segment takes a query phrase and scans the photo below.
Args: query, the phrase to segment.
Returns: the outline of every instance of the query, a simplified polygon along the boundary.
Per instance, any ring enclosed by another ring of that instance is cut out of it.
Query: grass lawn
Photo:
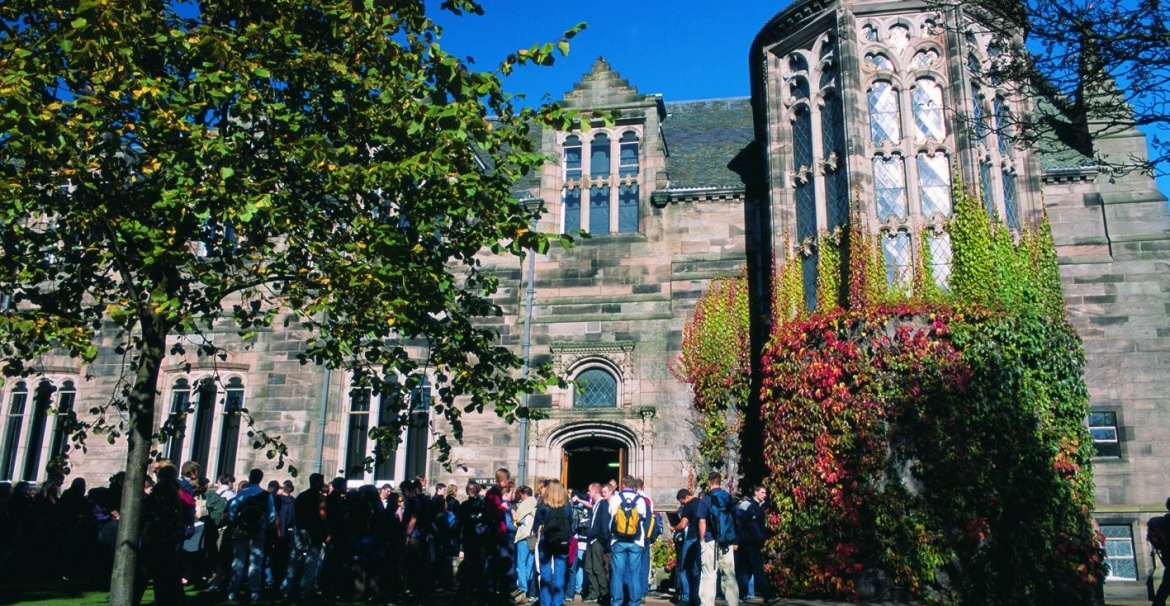
[[[0,585],[0,604],[48,606],[107,606],[108,592],[86,590],[80,583],[58,582],[59,583],[30,585],[8,584]],[[186,605],[195,606],[208,606],[222,602],[215,596],[188,589]],[[141,605],[146,606],[155,604],[153,590],[148,587]],[[158,606],[172,606],[159,604]]]

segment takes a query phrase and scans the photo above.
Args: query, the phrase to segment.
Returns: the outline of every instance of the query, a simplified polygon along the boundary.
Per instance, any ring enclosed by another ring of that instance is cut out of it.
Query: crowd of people
[[[587,603],[639,606],[650,589],[651,547],[662,536],[672,536],[676,556],[674,601],[691,606],[713,606],[721,576],[722,597],[732,606],[753,593],[770,598],[760,556],[764,535],[764,488],[758,486],[740,503],[730,496],[717,473],[707,477],[707,490],[698,495],[680,489],[678,509],[665,516],[657,512],[640,479],[627,476],[621,482],[593,483],[585,491],[571,491],[554,478],[530,486],[516,486],[506,468],[497,470],[494,484],[467,483],[461,500],[458,486],[439,484],[430,489],[423,477],[393,485],[348,487],[346,479],[310,475],[307,488],[298,493],[292,481],[264,481],[263,471],[254,468],[244,482],[224,475],[213,485],[200,475],[199,463],[156,462],[147,481],[137,584],[140,593],[153,581],[157,603],[179,603],[186,585],[226,594],[227,599],[259,601],[265,592],[295,601],[324,597],[390,602],[422,602],[441,591],[451,592],[456,603],[558,606],[579,596]],[[76,480],[60,495],[51,481],[32,492],[28,484],[0,484],[0,569],[52,572],[55,576],[108,584],[125,475],[117,474],[108,485],[87,491],[84,480]]]

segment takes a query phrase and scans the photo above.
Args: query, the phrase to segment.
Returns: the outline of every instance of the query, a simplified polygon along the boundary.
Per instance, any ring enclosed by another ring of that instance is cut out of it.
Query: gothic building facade
[[[516,196],[546,209],[538,228],[548,232],[588,231],[572,250],[551,250],[528,263],[484,255],[501,280],[499,332],[505,345],[531,351],[533,363],[549,362],[574,387],[532,396],[528,404],[542,413],[522,428],[485,414],[465,419],[463,443],[454,447],[451,472],[442,469],[429,446],[444,423],[430,417],[428,382],[415,389],[410,426],[398,451],[360,465],[375,449],[367,434],[384,412],[377,396],[351,387],[349,374],[300,364],[297,357],[308,334],[294,322],[260,334],[254,345],[244,349],[228,327],[212,337],[229,351],[225,360],[173,357],[163,372],[159,425],[171,415],[182,416],[186,430],[159,447],[169,459],[200,461],[207,476],[272,465],[263,452],[253,451],[242,412],[246,409],[257,427],[282,437],[299,469],[346,476],[353,483],[396,481],[419,475],[446,481],[488,477],[496,467],[522,468],[525,480],[558,476],[574,487],[628,473],[643,477],[656,501],[668,507],[676,490],[693,482],[692,445],[698,442],[688,387],[670,372],[681,351],[683,326],[711,279],[748,270],[758,300],[765,300],[767,275],[777,254],[799,255],[807,292],[815,292],[817,238],[849,220],[849,200],[858,195],[863,217],[880,239],[889,281],[908,286],[915,259],[929,252],[931,277],[944,288],[949,274],[952,179],[976,185],[989,212],[1014,230],[1047,214],[1054,230],[1068,314],[1085,343],[1091,411],[1087,421],[1096,447],[1096,517],[1107,540],[1113,592],[1138,589],[1148,555],[1141,529],[1145,519],[1163,510],[1170,479],[1170,400],[1170,214],[1152,179],[1137,173],[1110,176],[1094,159],[1062,146],[1019,147],[1009,139],[1011,118],[1038,109],[986,73],[998,49],[963,11],[940,11],[922,1],[797,0],[766,23],[750,49],[751,97],[679,102],[643,93],[601,60],[563,97],[566,107],[617,111],[615,120],[539,132],[541,152],[557,160],[517,187]],[[100,406],[116,386],[123,360],[108,347],[94,365],[81,369],[65,356],[39,359],[41,375],[6,384],[0,396],[0,480],[43,480],[45,462],[69,448],[54,412]],[[73,456],[73,472],[99,482],[122,465],[122,449],[91,439],[87,453]],[[1117,161],[1146,155],[1144,134],[1125,128],[1097,137],[1095,151]]]

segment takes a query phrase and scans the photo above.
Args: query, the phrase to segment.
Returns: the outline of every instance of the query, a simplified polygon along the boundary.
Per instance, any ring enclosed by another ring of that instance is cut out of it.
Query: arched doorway
[[[611,437],[592,436],[575,439],[565,443],[562,452],[561,480],[569,489],[585,491],[592,482],[604,483],[612,479],[619,480],[626,472],[628,464],[628,450],[625,443]]]

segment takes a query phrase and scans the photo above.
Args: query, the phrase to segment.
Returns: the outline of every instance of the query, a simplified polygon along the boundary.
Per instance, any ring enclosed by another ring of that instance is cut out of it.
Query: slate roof
[[[669,190],[693,188],[743,187],[743,179],[729,165],[754,139],[753,119],[750,97],[665,103],[667,116],[661,127],[669,154],[666,164]]]

